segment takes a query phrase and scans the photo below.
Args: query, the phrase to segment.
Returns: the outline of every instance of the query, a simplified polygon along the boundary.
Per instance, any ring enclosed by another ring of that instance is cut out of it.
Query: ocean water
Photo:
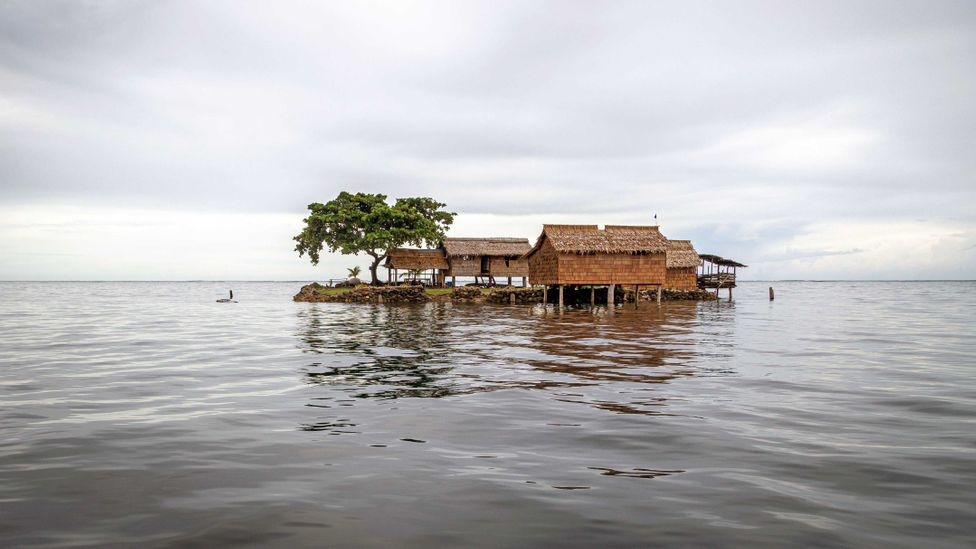
[[[0,283],[0,547],[209,547],[233,545],[263,547],[614,547],[663,546],[972,547],[976,533],[976,282],[776,282],[776,302],[767,301],[767,283],[742,283],[733,301],[628,305],[609,310],[439,304],[400,306],[293,303],[299,283]],[[215,304],[232,287],[239,304]]]

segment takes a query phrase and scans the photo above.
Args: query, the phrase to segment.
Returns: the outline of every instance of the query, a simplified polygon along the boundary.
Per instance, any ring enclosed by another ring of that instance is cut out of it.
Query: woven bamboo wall
[[[691,267],[679,268],[673,267],[667,269],[666,277],[665,288],[675,290],[688,291],[697,289],[697,276],[695,267]]]
[[[494,277],[519,277],[528,276],[529,269],[528,266],[528,261],[524,260],[512,259],[508,259],[508,265],[506,266],[505,258],[501,257],[492,257],[490,265],[491,273]]]
[[[664,284],[666,276],[665,253],[643,255],[621,254],[600,254],[590,255],[560,254],[558,264],[558,280],[555,284]]]
[[[529,265],[529,280],[530,284],[557,284],[558,266],[558,254],[547,239],[538,251],[530,256],[528,261]]]
[[[460,256],[449,257],[450,268],[445,272],[446,276],[481,276],[481,264],[480,257],[475,257],[471,259],[465,259]]]

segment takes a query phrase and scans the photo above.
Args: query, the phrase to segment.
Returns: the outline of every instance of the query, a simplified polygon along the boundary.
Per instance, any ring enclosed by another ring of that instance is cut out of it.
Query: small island
[[[294,297],[294,301],[361,303],[415,303],[438,302],[516,304],[600,305],[642,301],[717,300],[720,289],[727,289],[730,299],[735,285],[735,269],[746,265],[714,255],[699,255],[689,240],[671,240],[664,236],[657,225],[545,225],[533,246],[524,237],[449,238],[446,233],[457,214],[444,211],[445,205],[427,197],[397,199],[391,206],[384,194],[342,193],[328,204],[311,203],[303,231],[295,237],[297,251],[317,265],[322,249],[345,254],[364,253],[372,257],[369,286],[361,283],[358,268],[350,269],[350,278],[306,285]],[[474,278],[474,284],[457,286],[457,277]],[[378,271],[382,262],[387,271],[386,281],[381,282]]]

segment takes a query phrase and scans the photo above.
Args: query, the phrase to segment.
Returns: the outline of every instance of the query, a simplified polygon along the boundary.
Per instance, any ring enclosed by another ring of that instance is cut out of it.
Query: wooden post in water
[[[507,284],[510,288],[512,285],[512,277],[510,276],[508,277],[507,278]]]
[[[656,300],[658,304],[660,304],[662,300],[662,288],[659,284],[656,291]]]
[[[547,297],[548,290],[548,286],[543,284],[542,288],[543,294],[543,298],[542,302],[544,306],[546,306],[548,301],[548,295]]]
[[[513,305],[517,302],[516,301],[515,292],[512,292],[508,295],[510,295],[510,304]]]
[[[564,285],[559,285],[559,306],[561,310],[564,306]]]
[[[774,300],[774,291],[772,287],[769,287],[769,300],[772,301]]]
[[[611,283],[608,287],[608,307],[612,308],[614,305],[615,297],[614,292],[615,294],[615,285]]]
[[[527,287],[527,277],[523,276],[522,279],[522,287]]]
[[[732,298],[732,289],[731,285],[728,289],[728,298],[731,302]]]
[[[591,307],[595,306],[595,289],[592,285],[591,287],[591,300],[590,298],[591,303]]]
[[[640,296],[639,292],[640,290],[640,286],[639,284],[635,284],[634,289],[635,287],[635,295],[634,297],[635,309],[639,307],[638,306],[640,300]]]

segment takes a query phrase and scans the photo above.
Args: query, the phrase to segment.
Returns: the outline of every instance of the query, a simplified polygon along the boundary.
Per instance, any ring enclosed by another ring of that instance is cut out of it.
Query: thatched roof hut
[[[531,282],[535,284],[583,284],[590,285],[635,284],[663,285],[666,277],[666,255],[669,248],[668,240],[661,234],[657,226],[632,226],[610,225],[601,230],[597,225],[545,225],[534,247],[523,257],[528,260]]]
[[[531,247],[528,239],[516,238],[488,237],[490,238],[446,238],[443,243],[443,248],[451,268],[444,275],[453,277],[462,276],[487,277],[489,281],[494,281],[494,277],[528,277],[528,263],[520,259]]]

